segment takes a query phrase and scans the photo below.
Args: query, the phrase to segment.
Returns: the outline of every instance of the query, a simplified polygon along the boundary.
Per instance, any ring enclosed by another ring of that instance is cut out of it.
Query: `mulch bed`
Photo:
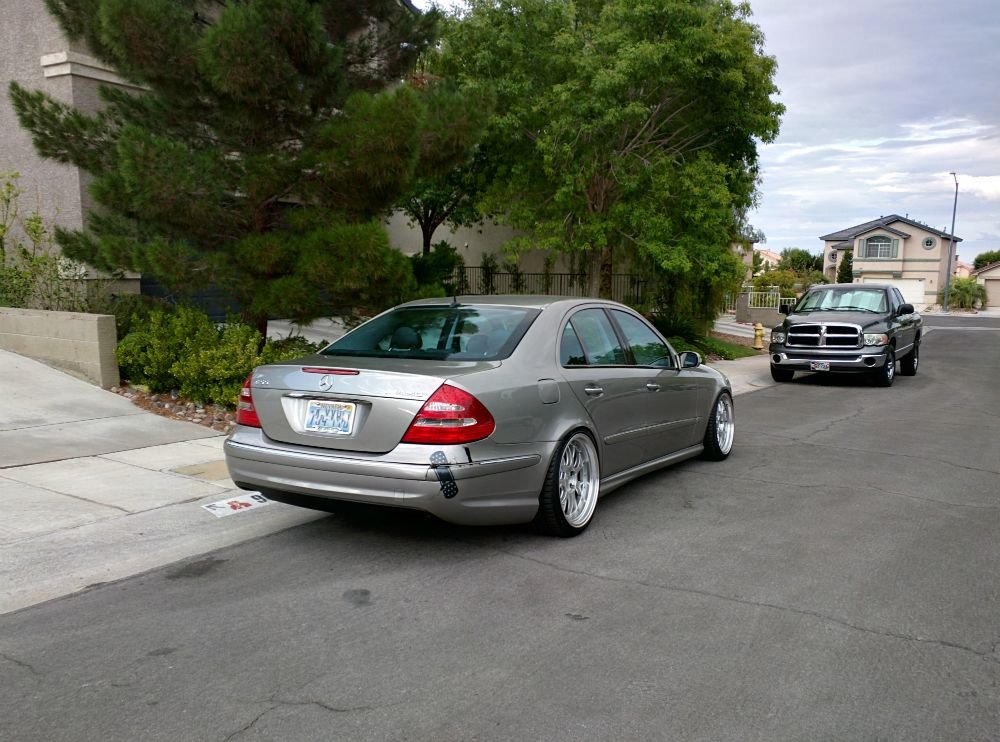
[[[222,433],[229,433],[235,425],[235,411],[216,405],[202,405],[180,397],[172,393],[153,393],[127,383],[120,386],[113,387],[109,390],[124,397],[140,408],[164,417],[189,422],[207,427]]]

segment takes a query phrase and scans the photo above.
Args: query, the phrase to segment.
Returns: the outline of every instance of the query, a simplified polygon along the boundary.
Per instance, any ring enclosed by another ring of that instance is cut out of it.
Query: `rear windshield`
[[[360,326],[321,351],[325,355],[446,360],[498,360],[508,357],[540,311],[521,307],[445,305],[398,307]]]

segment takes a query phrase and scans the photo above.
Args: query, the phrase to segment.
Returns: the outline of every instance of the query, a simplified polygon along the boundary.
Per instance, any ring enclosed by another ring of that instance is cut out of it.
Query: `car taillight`
[[[254,406],[251,387],[252,373],[245,381],[240,391],[238,404],[236,414],[236,424],[248,426],[261,428],[261,424]]]
[[[495,423],[494,418],[481,402],[469,393],[448,384],[442,384],[425,403],[415,417],[401,440],[405,443],[413,443],[443,445],[468,443],[486,438],[495,431]]]

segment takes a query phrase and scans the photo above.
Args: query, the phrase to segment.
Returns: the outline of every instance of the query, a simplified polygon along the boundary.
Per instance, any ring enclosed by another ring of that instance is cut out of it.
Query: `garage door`
[[[863,279],[862,283],[882,283],[895,286],[902,294],[906,302],[913,304],[919,310],[923,308],[927,304],[927,300],[924,295],[924,281],[921,279],[883,279],[872,278],[868,279]]]
[[[991,308],[1000,308],[1000,279],[987,279],[985,282],[987,297],[987,306]]]

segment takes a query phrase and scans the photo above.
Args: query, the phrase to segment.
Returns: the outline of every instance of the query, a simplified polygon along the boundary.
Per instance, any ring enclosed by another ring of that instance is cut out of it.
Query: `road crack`
[[[18,667],[24,668],[32,674],[37,676],[41,674],[30,664],[5,653],[0,652],[0,658]]]
[[[752,607],[778,611],[816,619],[855,631],[888,638],[958,650],[970,654],[987,661],[1000,664],[1000,659],[994,655],[993,647],[986,651],[978,650],[972,647],[948,640],[921,636],[884,629],[871,628],[822,612],[792,606],[747,599],[738,596],[716,593],[706,590],[628,578],[596,574],[557,565],[532,557],[507,550],[493,547],[496,551],[558,571],[614,583],[640,586],[666,592],[687,594]]]

